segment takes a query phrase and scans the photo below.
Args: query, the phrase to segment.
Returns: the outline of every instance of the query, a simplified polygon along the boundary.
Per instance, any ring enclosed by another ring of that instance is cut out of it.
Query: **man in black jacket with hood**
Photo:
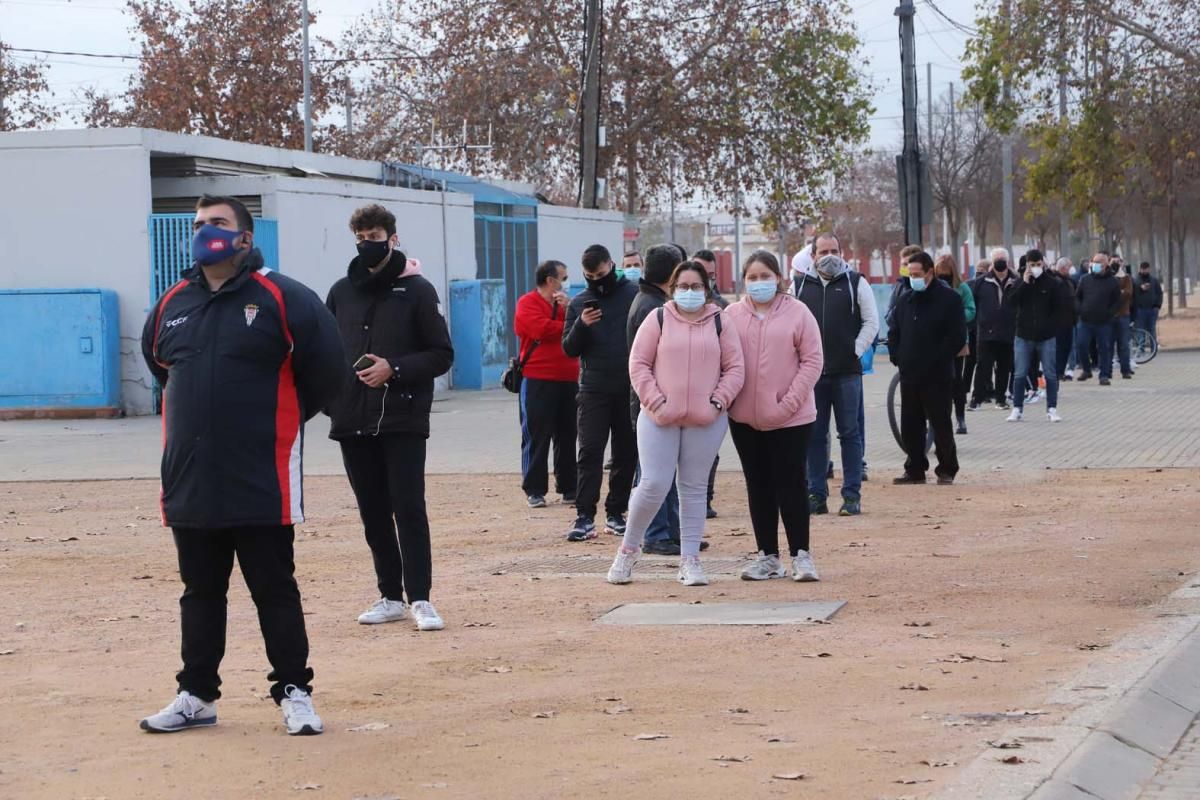
[[[967,341],[964,306],[958,292],[935,278],[932,258],[922,251],[908,260],[911,291],[898,298],[889,335],[888,348],[890,360],[899,368],[901,397],[901,435],[907,457],[903,474],[892,482],[899,485],[925,483],[929,464],[925,449],[927,424],[933,429],[938,462],[936,471],[938,484],[951,485],[959,469],[952,419],[953,404],[954,360]]]
[[[162,388],[163,433],[161,512],[164,525],[172,527],[184,593],[180,600],[183,668],[177,675],[178,693],[170,705],[141,721],[142,730],[162,733],[215,724],[220,683],[219,666],[225,652],[228,585],[235,557],[255,603],[270,665],[271,697],[281,706],[288,735],[320,734],[324,728],[312,705],[308,645],[300,593],[294,575],[294,525],[303,521],[302,472],[303,425],[336,394],[345,359],[334,320],[310,289],[265,267],[260,251],[253,247],[253,218],[236,198],[204,195],[197,204],[192,247],[193,267],[154,304],[142,334],[142,356]]]
[[[627,508],[637,462],[637,446],[628,406],[631,387],[628,365],[629,353],[626,330],[630,309],[638,291],[633,283],[618,275],[608,249],[596,243],[583,252],[582,262],[587,288],[570,301],[564,322],[563,349],[566,356],[582,359],[578,399],[578,481],[576,498],[577,518],[566,538],[570,541],[584,541],[596,537],[595,518],[602,483],[604,451],[611,432],[613,461],[606,503],[606,530],[615,535],[623,535]]]
[[[998,409],[1008,409],[1007,392],[1012,374],[1014,358],[1015,312],[1011,305],[1005,302],[1005,297],[1016,285],[1016,278],[1010,264],[1008,250],[997,248],[991,252],[991,271],[975,284],[973,289],[976,308],[977,345],[978,351],[975,383],[971,404],[975,408],[993,398]],[[1024,388],[1014,387],[1014,395]]]
[[[1069,284],[1046,265],[1041,251],[1034,249],[1025,254],[1026,267],[1021,279],[1006,299],[1016,312],[1015,366],[1013,385],[1013,409],[1008,422],[1022,422],[1025,397],[1024,387],[1032,369],[1035,354],[1040,361],[1046,383],[1047,415],[1050,422],[1060,422],[1061,418],[1057,411],[1058,383],[1056,345],[1059,331],[1073,319],[1074,305]]]
[[[1099,384],[1106,386],[1111,384],[1114,342],[1112,330],[1121,302],[1121,293],[1118,280],[1109,268],[1109,255],[1098,251],[1093,257],[1087,271],[1080,280],[1076,290],[1080,322],[1077,338],[1077,360],[1082,371],[1078,380],[1085,381],[1093,377],[1090,352],[1093,340],[1097,341],[1098,351]]]
[[[358,504],[367,542],[372,552],[380,599],[357,619],[362,625],[398,621],[411,613],[420,631],[441,630],[445,625],[429,601],[432,577],[430,531],[425,502],[425,462],[435,378],[448,372],[453,362],[453,349],[434,286],[420,274],[420,264],[397,249],[396,217],[383,206],[372,204],[356,210],[349,223],[357,241],[358,256],[350,262],[347,276],[333,284],[326,303],[337,319],[347,356],[341,393],[328,411],[332,419],[330,438],[339,441],[347,474]]]

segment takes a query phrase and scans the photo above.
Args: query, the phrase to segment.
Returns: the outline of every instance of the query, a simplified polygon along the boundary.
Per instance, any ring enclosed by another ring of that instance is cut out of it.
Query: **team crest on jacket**
[[[259,306],[255,304],[248,304],[244,306],[244,315],[247,326],[251,326],[257,315],[259,310]]]

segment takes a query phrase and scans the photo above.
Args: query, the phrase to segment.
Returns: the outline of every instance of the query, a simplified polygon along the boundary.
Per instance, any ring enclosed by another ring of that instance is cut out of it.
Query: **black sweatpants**
[[[810,550],[810,519],[806,470],[808,449],[813,423],[764,432],[731,420],[730,431],[742,465],[747,490],[749,509],[757,547],[767,555],[779,554],[778,531],[781,516],[790,554],[794,556],[798,550]]]
[[[178,688],[210,703],[220,698],[219,666],[226,650],[227,592],[235,555],[244,579],[255,604],[271,670],[267,679],[273,682],[269,692],[278,704],[289,684],[311,693],[312,671],[307,665],[309,649],[300,593],[294,575],[294,527],[289,525],[216,529],[173,528],[180,575],[185,587],[180,600],[183,668],[177,673]]]
[[[953,399],[956,418],[962,420],[965,416],[967,393],[970,380],[968,376],[967,367],[969,356],[955,357],[955,372],[954,395]]]
[[[522,427],[523,443],[521,456],[522,488],[527,496],[545,496],[548,491],[548,475],[547,462],[552,442],[556,492],[565,495],[575,495],[577,486],[576,441],[577,383],[526,378],[522,382],[519,398],[519,413]]]
[[[973,401],[983,403],[993,399],[996,403],[1005,403],[1009,383],[1012,377],[1014,362],[1013,341],[979,341]]]
[[[949,378],[939,381],[920,380],[907,381],[902,378],[900,385],[901,395],[901,435],[906,455],[904,470],[907,475],[923,478],[930,466],[925,452],[927,425],[933,430],[938,465],[935,471],[938,477],[954,477],[959,469],[951,415],[953,396],[953,383]]]
[[[340,441],[345,468],[358,505],[367,541],[372,553],[380,596],[391,600],[413,602],[429,600],[432,576],[430,530],[426,509],[425,490],[426,436],[419,434],[392,433],[374,437],[357,437]]]
[[[606,515],[626,514],[637,463],[637,449],[636,438],[630,416],[628,386],[618,392],[606,393],[587,391],[580,391],[577,398],[578,416],[578,486],[576,506],[579,515],[595,519],[603,477],[605,448],[611,433],[612,468],[609,477],[609,489],[605,504]]]

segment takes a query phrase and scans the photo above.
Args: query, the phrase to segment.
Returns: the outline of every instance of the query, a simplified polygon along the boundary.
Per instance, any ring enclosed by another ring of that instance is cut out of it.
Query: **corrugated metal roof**
[[[407,164],[395,164],[391,166],[402,170],[415,178],[436,182],[439,186],[444,181],[448,190],[472,195],[476,202],[493,203],[510,205],[537,206],[539,202],[535,196],[518,193],[486,182],[476,178],[449,171]]]

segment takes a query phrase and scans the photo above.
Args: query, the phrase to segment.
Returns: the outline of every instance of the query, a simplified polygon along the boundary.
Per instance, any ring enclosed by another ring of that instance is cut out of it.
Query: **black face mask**
[[[615,270],[611,270],[603,277],[595,279],[585,277],[588,287],[599,295],[603,296],[611,292],[615,286],[618,279]]]
[[[368,268],[372,268],[381,263],[388,255],[391,249],[388,241],[373,241],[365,240],[357,243],[357,250],[360,257]]]
[[[998,260],[994,262],[993,267],[994,271],[998,273],[1006,273],[1008,268],[1007,262],[1004,260]]]
[[[1142,280],[1145,281],[1149,281],[1151,272],[1141,272],[1140,275]]]

